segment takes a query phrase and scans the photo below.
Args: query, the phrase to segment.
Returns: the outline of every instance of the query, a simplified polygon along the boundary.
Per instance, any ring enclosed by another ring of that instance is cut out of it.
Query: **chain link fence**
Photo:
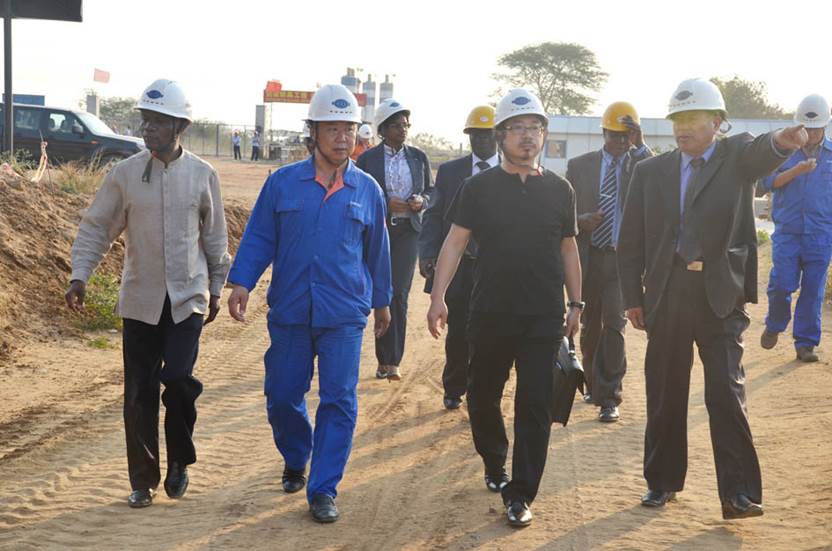
[[[221,157],[234,157],[234,150],[232,138],[235,131],[240,134],[240,151],[242,159],[253,160],[253,151],[252,142],[255,135],[256,127],[249,125],[233,125],[222,123],[206,123],[197,121],[191,125],[182,137],[182,143],[185,148],[198,155],[203,155]],[[284,130],[267,130],[261,134],[259,156],[260,160],[267,160],[283,163],[293,162],[306,157],[306,151],[301,133]]]

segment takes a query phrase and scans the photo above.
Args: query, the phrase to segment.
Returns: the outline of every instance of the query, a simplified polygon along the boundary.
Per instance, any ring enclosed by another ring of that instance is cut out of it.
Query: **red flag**
[[[268,92],[278,92],[282,90],[282,83],[278,80],[268,80],[265,90]]]
[[[97,82],[108,83],[110,79],[110,74],[108,71],[104,71],[96,68],[94,71],[94,81]]]

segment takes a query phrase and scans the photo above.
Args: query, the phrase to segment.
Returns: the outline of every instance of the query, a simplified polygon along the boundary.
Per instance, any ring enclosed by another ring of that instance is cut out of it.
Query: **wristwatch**
[[[571,301],[566,305],[571,308],[576,308],[579,310],[583,310],[585,307],[585,302],[579,301]]]

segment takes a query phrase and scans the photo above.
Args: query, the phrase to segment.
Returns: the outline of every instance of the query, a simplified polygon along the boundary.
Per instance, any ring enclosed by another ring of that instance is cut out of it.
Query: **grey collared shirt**
[[[389,195],[406,201],[413,194],[413,180],[404,147],[400,147],[398,151],[394,151],[390,146],[384,145],[385,175],[385,183]]]
[[[218,175],[211,165],[187,151],[166,167],[145,150],[115,165],[107,175],[92,204],[84,214],[72,250],[72,279],[86,282],[116,238],[124,231],[126,248],[118,308],[119,316],[155,325],[159,323],[166,295],[170,297],[173,322],[179,323],[194,313],[205,314],[210,294],[220,296],[230,265],[227,231]],[[142,181],[149,161],[151,165],[149,181]]]

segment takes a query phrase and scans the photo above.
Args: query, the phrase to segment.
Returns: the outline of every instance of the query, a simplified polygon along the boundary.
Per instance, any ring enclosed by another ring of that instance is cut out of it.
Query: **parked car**
[[[24,155],[38,163],[40,159],[40,144],[42,139],[47,142],[47,154],[51,162],[64,163],[72,161],[91,162],[95,161],[103,165],[126,158],[144,149],[144,143],[142,139],[129,136],[118,135],[97,117],[89,113],[75,110],[20,104],[15,104],[13,112],[14,120],[14,147],[16,151],[24,151]],[[0,135],[2,135],[4,116],[4,106],[0,103]]]

